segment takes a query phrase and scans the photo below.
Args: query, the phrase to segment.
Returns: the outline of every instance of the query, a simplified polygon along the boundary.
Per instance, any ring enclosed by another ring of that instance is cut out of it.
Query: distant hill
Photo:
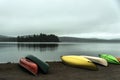
[[[7,38],[7,36],[0,35],[0,38]]]
[[[0,42],[16,42],[16,37],[12,37],[1,35],[0,36]]]
[[[120,42],[120,39],[112,39],[108,40],[104,39],[90,38],[82,38],[70,37],[59,37],[59,40],[62,42]]]
[[[112,39],[108,40],[104,39],[90,38],[82,38],[70,37],[64,36],[66,37],[59,37],[59,41],[62,42],[103,42],[107,43],[108,41],[108,43],[110,42],[113,43],[111,42],[115,43],[116,42],[120,42],[120,39]],[[16,37],[12,37],[8,36],[0,35],[0,42],[17,42],[17,38]]]

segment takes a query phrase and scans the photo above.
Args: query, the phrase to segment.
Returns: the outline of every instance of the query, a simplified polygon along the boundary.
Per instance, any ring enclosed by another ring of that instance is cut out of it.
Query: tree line
[[[38,35],[33,34],[35,35],[29,35],[21,36],[17,36],[17,42],[59,42],[59,39],[56,35],[52,34],[49,35],[41,33]]]

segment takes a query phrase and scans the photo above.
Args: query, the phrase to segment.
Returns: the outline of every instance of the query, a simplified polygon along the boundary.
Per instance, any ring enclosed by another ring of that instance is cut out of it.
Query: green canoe
[[[115,64],[120,64],[120,62],[113,56],[109,54],[99,54],[100,57],[107,60],[107,62]]]
[[[26,58],[32,61],[37,64],[41,72],[45,74],[48,73],[49,65],[36,57],[32,55],[28,55],[27,57],[26,55]]]

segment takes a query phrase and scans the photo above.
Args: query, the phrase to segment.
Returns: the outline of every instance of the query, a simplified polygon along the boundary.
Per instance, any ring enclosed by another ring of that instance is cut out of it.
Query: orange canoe
[[[25,58],[21,58],[19,62],[20,66],[21,66],[30,72],[35,75],[37,75],[38,71],[38,67],[37,64],[36,64],[30,60]]]
[[[120,62],[120,57],[116,57],[119,62]]]

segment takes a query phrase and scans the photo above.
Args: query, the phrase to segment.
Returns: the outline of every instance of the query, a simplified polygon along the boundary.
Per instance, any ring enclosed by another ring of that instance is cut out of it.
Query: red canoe
[[[30,60],[25,58],[21,58],[19,62],[20,66],[21,66],[26,69],[30,72],[35,75],[37,75],[38,71],[38,67],[37,64],[36,64]]]

